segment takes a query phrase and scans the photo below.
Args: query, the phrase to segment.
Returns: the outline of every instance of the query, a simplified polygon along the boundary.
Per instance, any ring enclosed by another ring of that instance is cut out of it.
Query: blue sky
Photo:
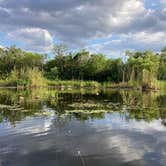
[[[4,47],[14,45],[28,51],[34,51],[44,53],[50,53],[53,44],[61,43],[65,43],[72,49],[88,49],[92,52],[99,53],[103,53],[110,57],[123,57],[125,50],[142,50],[151,49],[154,51],[159,52],[162,47],[166,46],[166,0],[90,0],[40,0],[36,1],[32,0],[0,0],[0,46]]]

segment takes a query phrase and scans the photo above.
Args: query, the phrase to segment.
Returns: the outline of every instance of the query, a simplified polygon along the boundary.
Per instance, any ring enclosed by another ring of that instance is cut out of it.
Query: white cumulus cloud
[[[30,49],[36,51],[42,51],[46,52],[50,51],[51,47],[53,43],[53,38],[49,32],[47,30],[38,28],[24,28],[26,29],[22,29],[14,31],[8,33],[8,36],[14,40],[17,40],[23,43],[24,47],[24,49]]]

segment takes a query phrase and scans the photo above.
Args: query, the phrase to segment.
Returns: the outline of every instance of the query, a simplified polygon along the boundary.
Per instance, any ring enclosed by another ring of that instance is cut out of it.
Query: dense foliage
[[[3,49],[1,47],[0,50],[0,76],[1,78],[5,78],[9,76],[11,72],[15,69],[21,73],[22,72],[26,72],[29,68],[34,69],[32,68],[37,68],[42,69],[43,61],[44,60],[43,56],[36,53],[32,53],[23,51],[20,49],[18,49],[13,46],[12,47]]]
[[[124,62],[121,58],[117,59],[112,59],[106,58],[106,56],[102,54],[91,54],[88,50],[83,50],[74,54],[68,53],[66,48],[61,45],[54,47],[54,51],[55,55],[54,59],[47,61],[44,66],[45,76],[49,79],[53,79],[72,80],[70,79],[79,80],[94,80],[100,82],[108,81],[116,83],[125,82],[134,83],[134,82],[142,85],[150,84],[147,86],[152,86],[153,83],[157,78],[162,80],[166,79],[166,72],[165,68],[166,62],[166,58],[164,60],[164,55],[166,56],[166,49],[162,49],[161,55],[155,53],[151,51],[146,51],[142,52],[138,51],[136,52],[126,51],[127,61]]]
[[[79,80],[95,80],[100,82],[107,81],[118,82],[122,81],[122,69],[124,64],[121,59],[108,59],[102,54],[92,54],[88,51],[84,50],[81,50],[81,51],[74,54],[70,53],[66,54],[60,54],[56,53],[54,59],[47,61],[45,65],[44,66],[45,75],[48,79],[52,79],[54,80],[55,78],[65,80],[72,80],[70,79]]]
[[[53,49],[54,57],[48,60],[44,60],[44,56],[39,54],[35,53],[26,52],[22,50],[15,47],[6,48],[4,49],[0,48],[0,80],[6,80],[15,79],[16,84],[24,85],[28,84],[31,77],[43,76],[49,80],[92,80],[100,82],[105,82],[107,81],[115,83],[125,82],[130,83],[137,83],[142,85],[151,86],[156,79],[162,80],[166,80],[166,47],[162,49],[160,54],[155,53],[151,51],[137,52],[126,51],[127,61],[124,62],[122,59],[108,59],[105,55],[101,54],[93,54],[86,50],[82,50],[76,53],[71,53],[65,45],[55,45]],[[37,79],[38,83],[40,79]],[[32,79],[31,82],[35,82]]]
[[[0,48],[0,75],[1,83],[8,86],[14,86],[23,85],[25,86],[27,85],[34,86],[37,82],[39,86],[41,82],[43,82],[42,76],[42,72],[44,61],[44,56],[39,54],[35,53],[26,52],[20,49],[18,49],[13,46],[14,47],[6,48],[4,49]]]

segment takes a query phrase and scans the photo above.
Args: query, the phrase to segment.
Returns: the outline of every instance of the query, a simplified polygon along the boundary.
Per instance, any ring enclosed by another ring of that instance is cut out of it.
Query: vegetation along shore
[[[0,48],[0,87],[14,87],[21,88],[44,87],[54,87],[63,89],[68,88],[98,88],[104,87],[108,88],[132,88],[145,90],[150,89],[156,90],[159,89],[164,89],[166,86],[166,47],[163,48],[160,53],[156,53],[149,50],[141,52],[142,51],[126,51],[126,59],[124,62],[122,58],[114,59],[108,58],[102,54],[93,54],[86,50],[82,50],[77,52],[70,52],[65,45],[59,44],[61,45],[54,45],[53,50],[54,55],[51,59],[46,57],[48,56],[36,53],[27,52],[13,46],[9,48]]]

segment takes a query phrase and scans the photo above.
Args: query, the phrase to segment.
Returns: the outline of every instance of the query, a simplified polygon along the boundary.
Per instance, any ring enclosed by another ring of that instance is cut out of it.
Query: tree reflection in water
[[[0,89],[0,123],[5,121],[9,122],[14,125],[18,122],[28,117],[50,116],[50,110],[58,117],[60,118],[64,116],[74,117],[82,121],[90,119],[103,119],[106,113],[109,114],[116,112],[124,116],[127,120],[134,119],[138,121],[145,120],[143,121],[150,122],[156,120],[161,119],[162,125],[166,126],[166,95],[158,92],[149,92],[143,93],[139,91],[109,90],[98,92],[91,90],[78,90],[62,91],[43,89],[35,89],[27,91],[21,90],[10,90]]]

